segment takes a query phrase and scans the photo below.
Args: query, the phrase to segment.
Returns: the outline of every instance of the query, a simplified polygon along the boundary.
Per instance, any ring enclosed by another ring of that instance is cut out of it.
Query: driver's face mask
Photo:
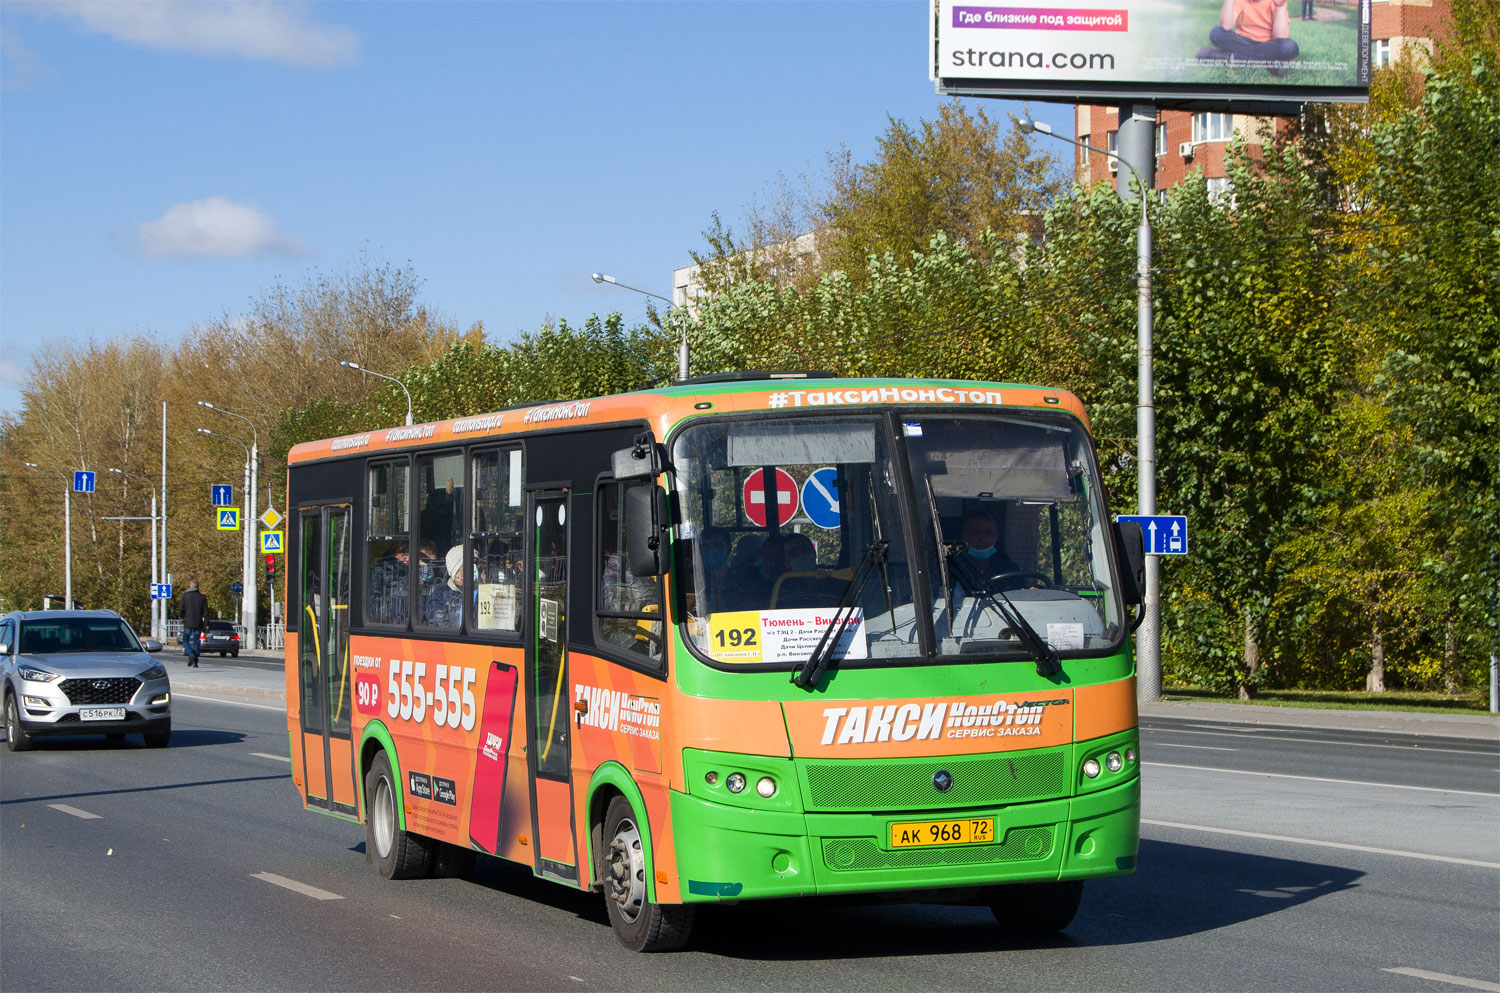
[[[996,546],[991,545],[983,548],[971,546],[968,550],[968,554],[977,559],[982,560],[988,560],[996,553]]]

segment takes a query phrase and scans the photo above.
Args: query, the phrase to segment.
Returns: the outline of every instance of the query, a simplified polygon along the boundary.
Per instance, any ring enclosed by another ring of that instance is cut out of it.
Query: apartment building
[[[1242,135],[1252,156],[1274,141],[1279,130],[1289,125],[1290,118],[1160,109],[1156,118],[1156,189],[1171,188],[1193,173],[1201,176],[1213,192],[1227,194],[1229,185],[1225,163],[1227,146],[1237,132]],[[1443,37],[1451,0],[1371,0],[1371,65],[1378,70],[1403,57],[1431,53],[1434,38]],[[1119,119],[1115,107],[1075,105],[1075,132],[1081,142],[1114,151]],[[1075,149],[1075,173],[1080,183],[1113,182],[1117,165],[1108,155]],[[1314,18],[1357,16],[1356,0],[1315,0]],[[1294,29],[1300,5],[1298,0],[1287,0],[1292,9]]]

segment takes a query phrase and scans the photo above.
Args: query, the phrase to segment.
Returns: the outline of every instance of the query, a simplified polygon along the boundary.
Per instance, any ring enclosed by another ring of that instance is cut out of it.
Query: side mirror
[[[142,639],[142,646],[147,653],[154,653],[162,651],[164,647],[163,643],[154,639]]]
[[[1118,569],[1121,577],[1120,598],[1125,605],[1139,605],[1143,601],[1145,589],[1145,566],[1144,533],[1140,523],[1134,521],[1122,522],[1118,521],[1113,524]]]
[[[639,485],[628,488],[625,493],[626,559],[631,573],[636,576],[658,576],[664,571],[663,540],[663,529],[668,518],[666,492],[658,485]]]
[[[0,642],[0,656],[11,654],[11,646],[9,642]]]
[[[661,461],[656,443],[649,432],[642,432],[631,447],[618,450],[612,454],[612,474],[614,478],[621,481],[634,479],[653,478],[661,471]]]

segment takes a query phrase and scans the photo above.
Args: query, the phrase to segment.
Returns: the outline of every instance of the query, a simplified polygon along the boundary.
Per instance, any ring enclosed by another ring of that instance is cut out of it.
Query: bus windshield
[[[980,415],[911,411],[890,415],[803,416],[751,421],[721,421],[690,426],[675,439],[672,461],[681,513],[677,547],[688,642],[700,655],[717,665],[790,668],[806,661],[843,608],[831,657],[840,664],[948,661],[948,657],[1032,658],[1039,648],[1062,658],[1115,650],[1125,628],[1104,532],[1107,524],[1091,448],[1083,427],[1068,416],[1021,412]]]

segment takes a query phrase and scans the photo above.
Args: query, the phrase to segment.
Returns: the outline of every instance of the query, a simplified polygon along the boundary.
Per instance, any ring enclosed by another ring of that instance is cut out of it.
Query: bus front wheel
[[[418,878],[426,875],[431,857],[430,843],[425,838],[400,829],[397,806],[400,801],[400,791],[395,783],[390,763],[383,751],[375,755],[365,780],[366,815],[365,819],[367,852],[371,854],[381,875],[388,879]]]
[[[998,923],[1005,929],[1023,934],[1040,935],[1061,931],[1071,923],[1079,907],[1084,883],[1079,880],[1062,881],[1013,884],[994,887],[989,892],[989,904]]]
[[[604,821],[603,884],[607,913],[616,936],[628,949],[639,952],[671,950],[682,947],[690,937],[695,911],[691,906],[655,904],[648,896],[647,859],[636,815],[629,801],[622,796],[616,796],[610,801]]]

